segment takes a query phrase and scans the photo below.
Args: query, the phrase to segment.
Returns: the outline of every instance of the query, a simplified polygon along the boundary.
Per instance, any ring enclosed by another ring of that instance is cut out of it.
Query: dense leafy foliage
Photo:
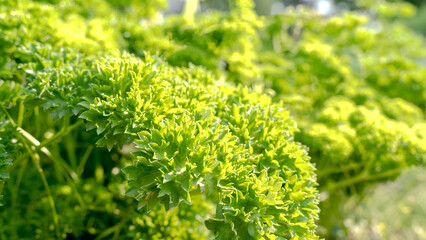
[[[164,0],[148,1],[75,0],[61,1],[2,1],[0,6],[0,180],[6,207],[0,208],[0,239],[62,238],[173,239],[217,238],[222,239],[317,239],[315,222],[318,214],[317,187],[321,194],[320,235],[332,237],[336,228],[345,229],[341,208],[349,195],[363,196],[363,189],[370,183],[395,177],[406,167],[426,164],[426,124],[424,119],[426,102],[426,76],[424,40],[399,23],[398,19],[415,14],[415,8],[405,2],[357,1],[360,12],[349,12],[326,18],[304,8],[290,9],[284,14],[260,18],[254,11],[252,0],[229,0],[229,12],[209,12],[194,16],[198,1],[188,1],[183,15],[163,17],[160,11],[166,7]],[[316,164],[319,186],[316,185],[316,175],[310,161]],[[19,215],[31,220],[30,225]],[[7,216],[15,216],[7,223]]]
[[[413,165],[424,165],[426,149],[424,113],[426,101],[426,76],[424,40],[395,20],[415,13],[414,6],[402,2],[387,3],[383,1],[359,1],[358,6],[365,9],[366,13],[345,12],[341,15],[325,18],[306,9],[290,10],[283,14],[262,19],[253,17],[243,22],[248,23],[262,20],[262,25],[254,25],[256,32],[253,36],[253,27],[238,28],[236,22],[231,29],[224,24],[208,29],[228,16],[215,13],[201,17],[202,21],[191,25],[184,25],[172,18],[135,34],[135,39],[142,39],[154,30],[154,41],[133,41],[166,56],[170,64],[181,66],[190,62],[210,69],[232,81],[237,72],[237,81],[267,89],[272,89],[275,100],[282,101],[296,118],[300,131],[295,138],[310,147],[310,154],[319,171],[320,190],[330,199],[323,204],[321,223],[329,229],[337,223],[330,216],[341,213],[332,211],[341,199],[336,192],[343,188],[344,192],[353,194],[360,193],[367,182],[389,178],[396,175],[405,167]],[[161,45],[155,49],[152,43],[165,38],[174,45]],[[226,41],[233,36],[241,36],[230,44]],[[243,59],[244,64],[233,63],[233,59]],[[214,52],[209,49],[227,49],[221,52]],[[198,61],[205,58],[212,62]]]
[[[270,97],[244,87],[214,81],[215,76],[200,67],[174,67],[146,53],[140,58],[110,50],[117,49],[122,38],[115,35],[126,25],[117,23],[115,28],[110,29],[105,18],[91,26],[103,12],[98,10],[88,17],[84,16],[86,6],[77,4],[51,5],[24,1],[3,6],[4,16],[4,46],[2,84],[2,121],[9,134],[1,140],[5,154],[17,154],[2,161],[2,170],[12,163],[21,169],[16,171],[15,183],[6,187],[8,210],[2,211],[3,216],[15,216],[0,233],[6,238],[63,238],[90,235],[102,238],[112,234],[138,239],[142,237],[149,239],[191,239],[212,233],[219,239],[238,239],[316,238],[314,221],[318,213],[315,174],[305,149],[293,140],[295,124],[287,112],[278,104],[273,104]],[[105,172],[117,175],[117,167],[122,167],[128,181],[126,195],[138,200],[137,207],[124,198],[122,176],[104,176]],[[20,216],[35,220],[39,216],[30,209],[45,212],[51,209],[51,220],[24,223]],[[27,189],[37,174],[41,177],[40,185],[32,187],[38,194],[18,193],[17,188]],[[116,152],[114,156],[97,150],[101,156],[89,157],[94,145]],[[21,197],[30,198],[29,205],[14,202]],[[85,169],[93,157],[96,162],[93,171]],[[101,211],[106,219],[94,216],[92,211]],[[124,16],[111,8],[111,13],[119,19]],[[133,223],[130,233],[123,230],[129,222]],[[35,166],[31,169],[26,169],[28,158]],[[177,207],[178,211],[169,215],[164,212]],[[64,38],[61,31],[71,35],[76,38]],[[112,167],[109,158],[115,158],[117,162]],[[244,4],[234,6],[244,12]],[[18,86],[16,91],[10,92],[12,84]],[[121,149],[131,148],[131,156]],[[43,15],[52,16],[48,22]],[[143,210],[136,214],[136,208]],[[35,118],[35,126],[30,118]],[[77,202],[79,207],[72,209]],[[203,226],[204,222],[210,233]],[[13,16],[15,21],[8,20]]]
[[[426,70],[424,63],[425,54],[423,40],[397,23],[383,21],[379,22],[351,13],[340,16],[324,19],[305,13],[297,12],[284,16],[287,20],[278,19],[272,26],[269,40],[276,45],[274,49],[285,56],[279,63],[268,67],[267,77],[278,94],[292,111],[301,129],[296,138],[310,147],[310,154],[318,169],[320,189],[327,200],[321,205],[322,213],[320,224],[329,229],[335,226],[341,212],[336,207],[342,199],[341,195],[362,193],[362,187],[372,181],[385,179],[397,175],[405,166],[425,164],[426,145],[424,116],[426,84],[425,80]],[[266,60],[279,58],[275,53]],[[296,30],[288,31],[293,26]]]

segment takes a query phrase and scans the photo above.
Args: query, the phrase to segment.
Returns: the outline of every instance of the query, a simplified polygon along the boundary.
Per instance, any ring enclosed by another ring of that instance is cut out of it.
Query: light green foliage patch
[[[345,196],[348,188],[351,194],[359,193],[370,182],[389,178],[397,175],[405,167],[413,165],[424,165],[425,153],[424,123],[426,100],[426,69],[424,63],[426,56],[423,39],[395,20],[413,15],[416,10],[409,3],[377,1],[360,1],[356,4],[366,12],[347,12],[326,18],[306,9],[289,9],[285,13],[263,18],[262,25],[255,25],[256,37],[251,42],[261,42],[251,47],[244,47],[252,56],[256,56],[256,68],[246,68],[239,78],[234,79],[235,73],[227,53],[235,48],[228,44],[219,45],[216,36],[206,35],[205,19],[221,19],[217,13],[202,15],[199,20],[190,25],[179,24],[179,16],[163,24],[155,24],[150,27],[156,34],[155,41],[168,41],[170,45],[161,45],[156,50],[167,56],[170,63],[175,65],[191,63],[215,70],[225,62],[215,73],[233,82],[241,82],[264,89],[278,101],[282,101],[294,117],[300,129],[295,138],[310,147],[310,154],[318,169],[320,188],[327,195],[341,191]],[[228,36],[237,33],[241,36],[252,35],[252,27],[223,29]],[[324,207],[321,223],[329,229],[337,223],[330,223],[332,213]],[[147,44],[136,33],[130,43]],[[207,52],[208,46],[228,51]],[[245,62],[249,63],[251,58],[245,56]],[[248,69],[254,69],[256,74],[246,75],[253,72]],[[332,208],[334,203],[324,203]],[[144,37],[151,30],[145,30]],[[238,40],[234,43],[244,46]]]
[[[74,6],[68,1],[59,6],[23,1],[17,3],[17,25],[27,26],[29,34],[11,27],[5,32],[10,33],[11,45],[5,51],[6,70],[4,85],[11,84],[20,87],[2,100],[2,120],[9,129],[18,129],[10,135],[17,139],[12,147],[10,138],[0,138],[5,153],[11,154],[14,146],[24,145],[17,156],[2,162],[2,171],[15,160],[18,167],[12,183],[6,182],[5,191],[9,198],[5,203],[11,208],[2,216],[13,215],[13,220],[0,234],[6,237],[30,238],[32,235],[42,239],[90,236],[102,238],[107,236],[156,239],[192,239],[196,236],[214,235],[219,239],[316,239],[314,220],[318,217],[316,177],[305,148],[293,139],[296,127],[288,112],[265,95],[243,86],[237,86],[214,80],[218,78],[202,68],[193,66],[174,67],[146,51],[139,57],[117,51],[112,53],[123,40],[115,34],[126,27],[124,23],[118,23],[109,28],[107,22],[98,22],[97,16],[107,14],[105,1],[98,11],[78,2]],[[231,16],[222,16],[225,32],[240,29],[238,17],[256,18],[247,1],[236,2]],[[35,194],[29,197],[31,206],[16,202],[24,193],[18,195],[18,189],[28,189],[28,181],[38,176],[43,180],[34,188]],[[21,208],[27,219],[36,219],[28,208],[51,212],[46,220],[25,225],[17,212]],[[46,22],[30,12],[39,9],[51,14],[51,21]],[[99,221],[91,214],[99,210],[109,222]],[[118,11],[112,9],[109,13],[118,20],[125,18]],[[40,25],[31,25],[30,16],[40,20]],[[112,155],[103,150],[93,150],[94,143],[98,147],[106,147]],[[232,61],[243,62],[241,56],[230,56]],[[132,154],[125,154],[121,149],[133,147]],[[215,55],[231,55],[227,48]],[[124,194],[137,199],[136,203],[125,198]],[[128,185],[124,184],[120,168],[126,177]],[[127,235],[126,227],[129,223],[133,226]],[[10,9],[5,7],[5,14],[13,15]],[[232,42],[235,35],[229,38],[224,46]],[[78,207],[72,211],[69,207],[77,203]],[[66,220],[84,216],[79,221]],[[33,163],[35,168],[27,169],[27,165]],[[23,227],[28,230],[24,232],[16,230]],[[206,210],[197,209],[200,203]],[[32,117],[35,121],[36,127],[32,126]],[[42,40],[49,37],[47,44]],[[73,36],[65,38],[61,34]]]

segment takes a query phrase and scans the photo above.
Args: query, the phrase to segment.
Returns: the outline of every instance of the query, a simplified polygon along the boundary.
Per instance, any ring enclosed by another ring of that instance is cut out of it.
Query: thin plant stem
[[[77,182],[79,182],[79,178],[77,174],[62,158],[51,153],[47,148],[43,147],[40,150],[50,159],[59,166],[59,170],[62,172],[65,171],[66,173],[62,175],[64,175],[68,183],[70,184],[74,191],[76,195],[77,200],[82,207],[82,208],[86,208],[86,206],[82,198],[80,193],[79,193],[75,184]],[[38,146],[36,145],[38,141],[32,136],[29,133],[25,132],[25,135],[30,142],[34,144],[34,146]]]
[[[1,196],[3,189],[4,185],[4,181],[3,181],[1,182],[0,183],[0,196]],[[1,205],[1,204],[0,203],[0,205]]]
[[[23,122],[24,113],[25,109],[24,104],[22,99],[19,103],[19,110],[17,124],[18,127],[21,127]]]
[[[62,140],[65,147],[66,152],[70,163],[72,168],[75,169],[77,169],[77,158],[75,152],[75,142],[73,138],[72,134],[65,134]],[[69,125],[70,125],[70,118],[68,117],[64,117],[64,123],[63,125],[66,130]]]
[[[39,136],[41,130],[40,113],[39,108],[40,107],[36,106],[32,109],[34,109],[34,113],[35,127],[35,136]]]
[[[77,172],[78,176],[81,176],[84,170],[85,165],[91,153],[94,148],[94,145],[89,145],[86,150],[82,158],[81,158],[79,166],[77,168]]]
[[[25,171],[27,166],[27,162],[28,162],[26,158],[23,164],[23,165],[18,173],[17,179],[14,187],[14,192],[17,193],[23,177]]]
[[[373,175],[369,175],[359,174],[359,175],[349,179],[336,183],[330,183],[327,188],[327,189],[331,191],[336,190],[336,189],[345,187],[358,183],[362,182],[373,181],[397,175],[401,172],[401,169],[394,169],[385,172]]]
[[[123,219],[122,221],[115,225],[107,229],[98,235],[98,237],[94,239],[97,240],[103,239],[112,234],[121,231],[121,229],[123,225],[125,222]]]
[[[356,190],[353,184],[351,184],[350,183],[349,188],[351,192],[351,196],[353,194],[356,194]],[[348,171],[346,169],[341,171],[343,172],[343,173],[346,179],[350,179],[351,177]]]
[[[28,137],[35,147],[34,151],[36,152],[41,150],[42,151],[46,153],[48,151],[45,147],[49,145],[53,142],[67,134],[77,128],[83,124],[83,121],[79,121],[75,123],[64,129],[62,129],[53,136],[41,142],[40,142],[30,134],[23,129],[22,128],[18,128],[18,130],[22,132],[27,137]],[[20,161],[28,157],[29,153],[27,152],[26,152],[17,159],[14,163],[14,165],[18,165]],[[67,168],[71,169],[71,167],[65,162]]]
[[[23,140],[23,144],[28,152],[29,152],[31,158],[40,176],[45,189],[48,196],[49,204],[51,208],[52,215],[53,221],[55,227],[57,238],[60,239],[61,235],[59,225],[59,219],[57,214],[55,205],[52,193],[46,177],[42,168],[41,168],[39,156],[31,150],[31,149],[26,142],[25,139],[21,139]]]
[[[19,127],[17,125],[7,111],[1,104],[0,106],[1,108],[8,118],[11,123],[16,127],[21,134],[18,138],[21,138],[23,144],[30,156],[42,180],[44,186],[48,195],[49,204],[51,208],[53,220],[56,232],[57,238],[60,239],[61,237],[59,226],[59,219],[56,210],[55,205],[51,191],[45,175],[42,168],[41,168],[39,156],[35,153],[32,150],[27,143],[25,138],[29,138],[33,140],[37,141],[36,139]]]
[[[324,170],[319,170],[317,174],[318,178],[323,178],[328,176],[329,175],[338,173],[342,173],[343,171],[356,170],[360,168],[362,168],[363,164],[357,163],[353,163],[351,164],[350,164],[336,168],[328,168]]]

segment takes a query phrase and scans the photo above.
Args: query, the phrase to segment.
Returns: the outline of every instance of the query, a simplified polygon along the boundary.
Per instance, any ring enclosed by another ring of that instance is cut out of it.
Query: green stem
[[[66,152],[70,163],[72,168],[75,170],[76,170],[77,166],[77,158],[75,152],[75,141],[73,138],[72,134],[66,134],[63,138],[63,143],[65,146]],[[63,126],[66,130],[70,124],[70,118],[68,117],[64,117],[64,122]]]
[[[19,104],[19,110],[17,124],[18,127],[21,127],[22,125],[24,114],[24,108],[25,110],[23,100],[21,100]]]
[[[369,160],[362,171],[360,175],[368,175],[368,172],[371,167],[374,163],[376,159],[376,157],[374,156],[370,156],[370,159]]]
[[[45,189],[48,196],[49,204],[51,208],[53,221],[55,227],[57,238],[57,239],[61,239],[61,235],[59,225],[59,219],[57,214],[55,205],[52,193],[45,175],[42,168],[41,168],[39,156],[31,150],[31,149],[23,138],[22,136],[23,143],[25,147],[29,153],[32,160],[42,180]]]
[[[18,201],[17,202],[19,192],[19,188],[27,166],[28,160],[27,158],[26,158],[22,165],[22,166],[19,170],[16,182],[14,188],[13,186],[13,191],[11,191],[11,195],[10,197],[11,199],[10,204],[11,202],[10,207],[12,210],[12,212],[16,212],[15,211],[19,212],[19,210],[16,205],[17,205]],[[19,215],[15,214],[11,217],[10,221],[13,222],[15,222]],[[15,234],[17,234],[16,231]]]
[[[1,181],[0,184],[0,196],[1,196],[3,189],[4,185],[4,181]],[[0,205],[1,207],[1,203]]]
[[[46,149],[48,151],[43,151],[47,157],[53,161],[57,166],[59,166],[58,170],[65,178],[69,185],[73,188],[76,198],[80,205],[83,209],[86,209],[86,205],[80,193],[79,192],[75,183],[79,182],[79,178],[77,175],[66,162],[65,160],[60,157],[53,154]]]
[[[39,108],[40,107],[36,106],[34,108],[34,114],[35,130],[35,136],[41,136],[39,135],[41,130],[40,113]]]
[[[48,149],[44,147],[60,137],[70,132],[81,125],[84,122],[80,121],[72,125],[59,131],[57,134],[41,143],[34,137],[23,129],[19,127],[17,127],[18,130],[25,139],[22,140],[26,146],[25,138],[35,146],[35,151],[41,150],[43,153],[59,166],[60,171],[64,170],[69,174],[64,174],[67,181],[73,189],[76,195],[77,200],[82,207],[82,208],[86,208],[83,200],[81,196],[76,187],[75,182],[79,182],[79,177],[66,162],[66,161],[59,157],[52,154]],[[26,153],[19,159],[26,159]],[[28,153],[31,157],[31,151],[27,151],[27,155]],[[14,124],[13,119],[10,119],[13,124]],[[71,178],[74,180],[72,182]]]
[[[115,225],[107,229],[100,234],[99,234],[97,238],[95,238],[95,240],[99,240],[107,237],[108,236],[121,230],[122,226],[125,222],[123,219],[122,221]]]
[[[71,125],[66,128],[60,130],[60,131],[50,138],[47,139],[41,142],[40,145],[35,148],[38,150],[42,148],[42,147],[46,146],[60,138],[66,135],[77,128],[81,126],[84,122],[82,121],[77,121],[77,122]]]
[[[85,165],[91,153],[94,148],[94,145],[89,145],[86,150],[83,156],[80,161],[80,163],[77,169],[77,172],[78,176],[81,176],[82,172],[83,173]]]
[[[1,106],[2,110],[3,110],[11,122],[17,129],[20,134],[19,138],[21,138],[22,142],[33,162],[42,180],[44,186],[48,195],[49,204],[51,208],[53,221],[54,222],[57,238],[60,239],[61,235],[59,225],[59,219],[57,214],[55,205],[52,193],[49,186],[47,179],[40,164],[40,159],[37,153],[32,150],[27,143],[26,140],[32,143],[35,147],[35,151],[41,150],[43,152],[50,158],[61,166],[66,169],[70,172],[70,176],[78,179],[77,174],[67,165],[65,161],[59,161],[56,157],[52,155],[48,149],[44,147],[57,139],[62,136],[69,133],[71,131],[80,126],[84,122],[80,121],[66,128],[62,129],[57,134],[41,143],[34,137],[16,124],[5,108]],[[65,173],[65,177],[77,194],[77,199],[82,206],[85,207],[85,205],[81,196],[78,192],[76,187],[73,181]],[[20,159],[26,159],[24,155]]]
[[[9,114],[8,112],[3,105],[0,105],[0,106],[2,110],[6,115],[10,122],[15,126],[16,126],[16,124],[13,119]]]
[[[83,121],[79,121],[75,123],[66,128],[62,129],[53,136],[41,142],[41,143],[30,134],[21,128],[17,129],[26,135],[33,144],[35,146],[35,150],[33,151],[37,152],[41,150],[45,151],[48,149],[44,149],[45,147],[49,145],[53,142],[79,127],[83,124]],[[21,160],[25,159],[29,155],[27,151],[26,153],[22,155],[15,161],[15,165],[19,163]]]
[[[14,191],[14,193],[18,193],[19,187],[21,183],[23,176],[27,166],[27,162],[28,162],[26,158],[23,164],[23,165],[18,173],[17,179],[15,185],[13,193]],[[14,202],[13,200],[12,202]]]
[[[119,239],[119,237],[121,230],[124,225],[125,221],[124,223],[124,219],[119,225],[121,226],[115,230],[114,234],[112,239],[115,240]]]
[[[68,164],[64,159],[57,155],[53,154],[46,148],[42,148],[41,151],[50,159],[56,164],[65,170],[69,175],[75,182],[79,182],[79,178],[77,174]]]
[[[345,187],[358,183],[362,182],[373,181],[393,176],[399,174],[401,171],[401,169],[393,169],[395,170],[390,170],[379,174],[371,175],[367,175],[361,174],[357,176],[350,179],[346,179],[346,180],[336,183],[331,183],[328,185],[327,189],[331,191],[336,190],[336,189]]]
[[[327,168],[324,170],[318,170],[317,174],[318,178],[320,178],[329,177],[327,176],[333,174],[337,173],[341,173],[345,171],[354,170],[358,170],[356,169],[362,168],[363,164],[357,163],[351,163],[353,164],[348,164],[348,165],[335,168]]]
[[[68,183],[72,188],[75,194],[75,196],[77,200],[82,208],[82,209],[86,210],[87,208],[87,207],[79,191],[78,190],[76,185],[72,178],[67,174],[64,174],[65,177]]]
[[[34,137],[23,129],[18,127],[17,129],[21,134],[24,137],[35,146],[35,151],[39,150],[45,154],[50,158],[53,160],[57,159],[48,149],[44,147],[40,147],[42,144]],[[61,160],[60,163],[69,173],[71,177],[76,178],[74,179],[78,182],[79,181],[77,175],[67,163],[66,161],[61,158],[58,158]],[[22,157],[21,155],[21,158],[27,156],[24,153]],[[48,140],[52,140],[51,139],[47,139],[49,143],[53,142]],[[78,123],[74,125],[78,126]],[[67,133],[62,133],[65,134]]]
[[[9,119],[12,124],[17,127],[18,131],[22,134],[18,136],[21,139],[24,146],[28,152],[33,162],[37,169],[38,173],[39,173],[42,180],[44,186],[48,195],[49,204],[51,208],[53,220],[55,226],[57,238],[60,239],[61,237],[59,226],[59,221],[54,202],[52,193],[51,192],[50,188],[45,175],[40,165],[39,159],[38,155],[35,154],[28,145],[24,138],[27,138],[32,137],[32,139],[30,138],[32,140],[38,141],[33,137],[28,133],[26,132],[21,128],[17,126],[13,119],[2,105],[0,105],[3,111]]]
[[[351,195],[356,194],[356,190],[353,184],[350,184],[349,187],[351,194]],[[343,173],[346,179],[350,179],[351,177],[348,171],[346,170],[342,170]],[[343,167],[340,165],[339,163],[340,167]]]

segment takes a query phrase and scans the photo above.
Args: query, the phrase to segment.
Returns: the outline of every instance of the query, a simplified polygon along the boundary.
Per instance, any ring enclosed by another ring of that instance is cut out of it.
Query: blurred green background
[[[345,10],[356,10],[355,1],[339,0],[334,1],[332,0],[255,0],[257,13],[261,15],[269,15],[278,14],[284,12],[288,6],[292,6],[303,5],[316,10],[322,14],[328,16],[337,14]],[[401,19],[405,24],[417,32],[425,36],[426,36],[426,0],[407,0],[419,9],[414,17],[407,19]],[[211,9],[226,10],[228,9],[228,0],[201,0],[199,11],[203,12]],[[182,12],[186,0],[169,0],[167,13],[178,13]]]

